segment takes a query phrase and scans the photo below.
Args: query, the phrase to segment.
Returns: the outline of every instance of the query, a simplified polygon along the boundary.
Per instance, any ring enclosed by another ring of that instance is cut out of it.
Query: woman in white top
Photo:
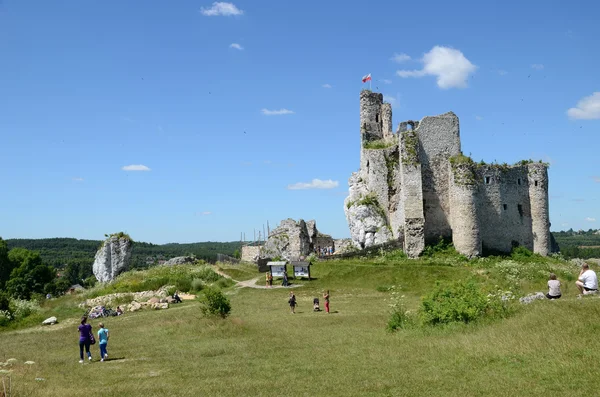
[[[560,282],[554,273],[551,273],[550,276],[548,283],[549,292],[545,295],[549,299],[557,299],[561,297]]]

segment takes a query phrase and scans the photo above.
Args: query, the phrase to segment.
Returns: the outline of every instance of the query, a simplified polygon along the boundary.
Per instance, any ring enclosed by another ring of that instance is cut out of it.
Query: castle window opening
[[[518,181],[518,185],[521,185],[521,178],[518,178],[517,183]]]
[[[376,114],[375,116],[375,120],[378,124],[379,120],[379,114]]]
[[[538,181],[536,180],[535,179],[534,183],[537,188],[538,185]]]
[[[518,211],[521,218],[523,217],[523,209],[521,204],[518,204]]]
[[[507,204],[503,204],[503,209],[506,210],[507,210]]]
[[[489,185],[491,182],[491,177],[487,176],[485,178],[485,184]]]

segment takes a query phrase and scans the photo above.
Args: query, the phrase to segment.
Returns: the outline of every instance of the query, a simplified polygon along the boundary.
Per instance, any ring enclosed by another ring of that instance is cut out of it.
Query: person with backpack
[[[106,361],[104,360],[108,358],[107,349],[107,345],[109,337],[109,333],[108,329],[105,328],[103,323],[99,323],[100,328],[98,332],[98,336],[99,346],[100,350],[101,362]]]
[[[87,317],[83,316],[81,320],[81,324],[78,329],[80,335],[79,340],[80,354],[80,358],[79,363],[84,363],[84,347],[90,362],[92,358],[90,351],[90,346],[92,343],[93,336],[92,331],[92,326],[87,323]]]

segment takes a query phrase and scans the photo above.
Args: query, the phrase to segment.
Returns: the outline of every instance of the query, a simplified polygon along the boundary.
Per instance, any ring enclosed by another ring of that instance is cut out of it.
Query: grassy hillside
[[[111,333],[108,362],[98,362],[98,347],[93,345],[94,362],[78,364],[77,317],[67,315],[67,307],[74,311],[78,300],[73,297],[60,298],[51,303],[53,308],[45,308],[44,316],[54,310],[66,314],[56,326],[44,328],[38,326],[0,333],[0,362],[14,357],[18,361],[11,366],[15,396],[64,396],[96,393],[106,396],[290,395],[330,396],[371,395],[503,396],[510,395],[546,396],[549,390],[558,396],[578,394],[582,390],[594,390],[600,365],[600,342],[591,336],[599,328],[600,300],[596,297],[577,298],[573,281],[579,272],[576,266],[559,260],[530,256],[507,258],[490,258],[468,261],[458,256],[441,254],[411,262],[394,253],[371,259],[318,262],[312,270],[315,280],[292,280],[299,303],[296,314],[291,314],[287,303],[288,289],[225,288],[234,309],[226,320],[203,317],[196,301],[188,301],[164,311],[142,311],[104,320]],[[510,289],[521,295],[534,291],[545,291],[548,271],[556,272],[563,283],[563,298],[557,301],[537,301],[529,305],[516,304],[512,315],[506,319],[440,327],[413,327],[393,333],[386,332],[392,284],[402,291],[410,311],[418,312],[422,297],[434,288],[437,283],[471,279],[483,288]],[[321,296],[323,289],[330,289],[332,315],[312,311],[312,298]],[[249,266],[223,267],[223,271],[240,279],[258,278],[259,285],[264,277]],[[98,330],[98,320],[91,320],[94,330]],[[24,365],[28,359],[36,364]]]

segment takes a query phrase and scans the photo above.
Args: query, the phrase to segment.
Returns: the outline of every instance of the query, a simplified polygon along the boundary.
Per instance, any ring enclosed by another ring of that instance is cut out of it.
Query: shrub
[[[178,290],[184,292],[188,292],[191,290],[192,286],[192,282],[190,279],[186,278],[183,278],[176,280],[175,285],[177,289]]]
[[[440,285],[439,281],[431,293],[423,298],[420,315],[422,323],[431,325],[446,324],[456,322],[468,323],[476,320],[484,316],[505,316],[507,307],[494,296],[489,296],[485,293],[472,281],[465,282],[459,281],[446,286]]]
[[[30,301],[26,300],[12,299],[10,305],[10,310],[14,319],[19,320],[27,317],[34,313],[40,311],[40,307],[36,300],[32,300]]]
[[[404,295],[400,295],[395,286],[391,286],[388,290],[392,291],[392,296],[390,304],[391,311],[389,320],[386,327],[388,331],[392,332],[400,328],[406,328],[408,325],[413,323],[413,320],[411,316],[404,303]]]
[[[192,280],[191,285],[191,289],[190,291],[195,293],[199,292],[203,290],[205,286],[205,284],[203,280],[198,278],[196,278]]]
[[[209,287],[204,290],[204,295],[200,300],[202,313],[205,315],[218,315],[225,319],[229,314],[231,309],[231,305],[229,299],[224,295],[222,291],[218,289],[213,287]]]
[[[228,278],[221,278],[214,284],[217,286],[222,289],[225,288],[229,287],[233,285],[234,285],[234,281]]]
[[[10,301],[10,297],[9,296],[6,292],[0,291],[0,311],[5,311],[9,310]]]

